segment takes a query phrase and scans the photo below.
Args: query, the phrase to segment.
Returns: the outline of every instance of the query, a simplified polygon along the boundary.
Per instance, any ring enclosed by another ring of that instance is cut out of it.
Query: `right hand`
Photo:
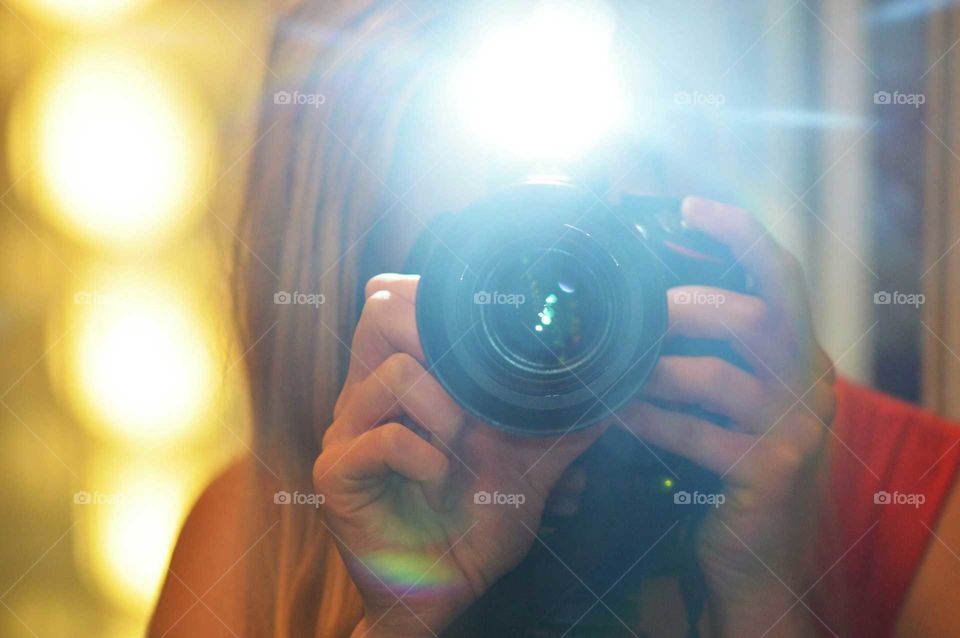
[[[315,489],[325,497],[324,517],[363,601],[365,616],[353,636],[420,636],[438,634],[491,585],[520,562],[533,544],[546,500],[569,465],[603,432],[603,425],[557,437],[522,437],[502,432],[465,413],[426,370],[415,319],[416,276],[381,275],[368,282],[366,303],[354,337],[349,371],[313,470]],[[476,502],[475,495],[481,492],[514,495],[520,506]],[[423,432],[423,436],[399,422],[405,419]]]

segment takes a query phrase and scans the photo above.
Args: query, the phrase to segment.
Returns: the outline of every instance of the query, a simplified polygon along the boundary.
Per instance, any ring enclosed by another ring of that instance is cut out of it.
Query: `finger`
[[[365,378],[391,355],[397,352],[404,352],[421,361],[426,359],[421,347],[417,329],[414,303],[401,295],[387,290],[380,290],[372,294],[366,301],[354,335],[346,387],[356,383]]]
[[[668,294],[669,332],[667,336],[724,341],[756,372],[767,370],[769,361],[780,361],[783,356],[776,356],[770,349],[791,344],[789,326],[775,320],[766,302],[757,297],[714,288],[694,286],[672,288]],[[775,334],[783,338],[770,338]]]
[[[369,482],[378,483],[394,474],[421,485],[425,496],[433,509],[441,510],[445,507],[444,490],[450,467],[447,457],[439,450],[412,431],[399,423],[389,423],[364,433],[355,441],[345,445],[335,447],[320,455],[314,467],[314,484],[320,492],[331,491],[331,482],[336,482],[332,490],[355,489],[362,490],[369,489]]]
[[[799,264],[793,256],[776,242],[764,226],[744,210],[697,197],[687,197],[682,204],[682,215],[688,226],[712,236],[729,247],[736,261],[743,266],[754,281],[762,297],[778,306],[789,306],[791,293],[796,279],[800,272]]]
[[[368,298],[377,292],[386,291],[398,295],[412,303],[415,302],[417,289],[420,278],[419,275],[405,275],[390,273],[384,273],[371,278],[367,283],[365,287],[365,297]]]
[[[789,317],[809,317],[809,309],[795,309],[785,313],[773,311],[768,303],[758,297],[713,288],[692,286],[670,289],[668,297],[669,329],[667,336],[726,341],[735,353],[741,357],[753,373],[763,378],[772,378],[780,381],[791,378],[791,370],[806,370],[809,363],[808,357],[818,351],[810,352],[808,348],[817,346],[803,335],[810,334],[804,319],[792,321]],[[684,300],[697,299],[696,294],[710,299],[723,294],[722,303],[677,303],[679,294],[685,295]]]
[[[447,393],[436,379],[427,372],[419,362],[406,353],[395,353],[366,378],[354,387],[348,400],[329,429],[329,439],[334,443],[353,438],[386,421],[395,420],[407,415],[423,428],[439,438],[448,449],[452,447],[461,430],[466,418],[465,413]]]
[[[722,474],[727,471],[750,449],[754,437],[722,428],[705,420],[681,413],[656,407],[646,402],[637,401],[627,408],[621,419],[628,429],[649,444],[687,459],[717,474]]]
[[[682,336],[705,339],[731,340],[736,335],[746,338],[767,332],[769,318],[769,311],[765,302],[758,297],[722,289],[700,286],[681,286],[668,290],[668,313],[671,336]]]
[[[641,391],[645,398],[691,405],[732,420],[734,429],[738,431],[758,433],[765,429],[763,410],[765,399],[763,387],[756,377],[723,359],[710,357],[663,356]]]

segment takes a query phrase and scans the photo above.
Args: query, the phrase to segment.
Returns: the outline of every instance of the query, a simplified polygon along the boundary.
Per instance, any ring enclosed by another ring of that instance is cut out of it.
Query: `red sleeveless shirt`
[[[878,637],[891,635],[910,586],[923,557],[960,466],[960,426],[920,408],[841,379],[836,386],[838,404],[829,444],[829,467],[820,525],[818,566],[820,578],[809,594],[813,611],[823,624],[823,635]]]

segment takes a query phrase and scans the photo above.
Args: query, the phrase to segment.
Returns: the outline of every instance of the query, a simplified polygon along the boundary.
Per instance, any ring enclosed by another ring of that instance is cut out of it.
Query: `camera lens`
[[[483,420],[504,429],[525,434],[558,434],[589,426],[631,400],[657,361],[667,322],[662,270],[640,235],[598,207],[590,192],[554,182],[530,182],[495,193],[454,215],[432,230],[436,238],[423,259],[416,303],[418,330],[429,371],[461,406]]]
[[[605,303],[600,279],[588,263],[567,250],[548,248],[510,252],[491,273],[488,287],[497,291],[482,311],[484,327],[491,342],[505,361],[527,371],[545,373],[574,369],[599,351],[609,330],[610,316],[609,303]]]

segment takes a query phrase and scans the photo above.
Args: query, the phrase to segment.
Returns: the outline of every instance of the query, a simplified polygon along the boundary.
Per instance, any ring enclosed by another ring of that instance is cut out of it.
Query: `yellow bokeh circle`
[[[204,479],[196,469],[196,458],[180,457],[173,463],[131,450],[120,456],[94,454],[80,486],[73,496],[73,513],[78,523],[77,558],[82,573],[115,603],[130,610],[144,611],[153,606],[166,573],[166,568],[180,526]]]
[[[88,427],[107,438],[150,443],[168,443],[191,437],[209,429],[214,398],[217,393],[218,359],[209,320],[173,282],[116,275],[94,280],[89,288],[74,293],[69,333],[67,389],[69,398]]]
[[[22,169],[43,210],[55,225],[78,238],[118,249],[160,244],[201,210],[212,145],[211,125],[196,97],[171,72],[130,48],[97,45],[77,49],[61,57],[53,66],[39,73],[37,79],[15,110],[10,132],[15,169]]]
[[[40,19],[50,23],[71,27],[93,27],[113,24],[150,4],[153,0],[11,0],[16,7],[28,13],[30,17]]]

